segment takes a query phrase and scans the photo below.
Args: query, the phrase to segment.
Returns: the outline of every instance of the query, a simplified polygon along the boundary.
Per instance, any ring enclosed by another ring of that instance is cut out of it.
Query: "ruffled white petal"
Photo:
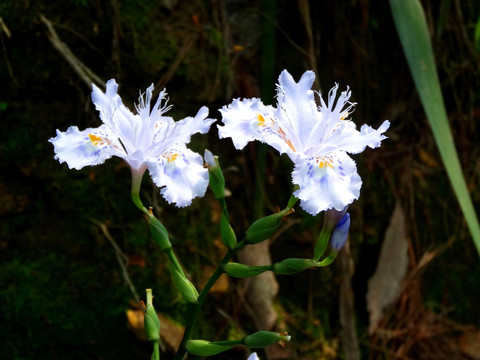
[[[292,143],[296,152],[302,152],[314,127],[320,120],[320,115],[318,112],[314,97],[314,92],[311,90],[315,77],[314,71],[306,71],[297,84],[293,78],[285,69],[279,76],[279,83],[277,87],[277,100],[278,104],[275,114],[280,125],[286,134],[286,136]]]
[[[323,157],[318,157],[306,158],[297,162],[292,175],[293,183],[298,184],[300,188],[294,193],[301,201],[301,207],[310,214],[316,215],[322,211],[333,208],[339,211],[341,211],[349,204],[358,198],[362,182],[357,172],[355,163],[345,152],[336,152]]]
[[[161,193],[166,200],[170,203],[174,203],[177,207],[183,207],[191,204],[192,200],[196,197],[201,197],[205,194],[208,183],[208,170],[203,167],[203,160],[200,155],[190,150],[183,145],[179,145],[169,149],[158,157],[148,159],[148,168],[155,184],[161,188]]]
[[[253,353],[249,356],[247,360],[259,360],[259,359],[256,353],[255,352]]]
[[[341,127],[333,133],[331,137],[324,143],[328,144],[335,144],[336,148],[354,154],[364,151],[366,147],[375,148],[381,146],[381,141],[387,138],[383,133],[389,128],[390,124],[389,120],[385,120],[379,128],[375,129],[370,126],[363,124],[359,132],[355,129],[355,125],[350,121],[342,122]]]
[[[98,128],[89,128],[80,132],[77,126],[69,127],[66,132],[57,131],[57,136],[48,140],[53,144],[55,153],[55,159],[61,163],[66,162],[70,169],[75,169],[79,170],[85,166],[91,166],[101,164],[107,159],[113,156],[124,156],[125,153],[116,139],[111,133],[108,127],[103,125]]]
[[[244,148],[249,141],[258,140],[264,141],[259,131],[259,120],[258,115],[269,118],[273,112],[273,108],[269,106],[265,106],[258,98],[244,100],[236,99],[229,105],[219,110],[222,115],[222,119],[224,126],[218,126],[219,134],[219,138],[232,138],[235,148],[239,150]]]
[[[134,115],[129,109],[124,106],[120,97],[117,93],[118,86],[113,78],[106,83],[106,90],[104,94],[98,87],[93,84],[92,87],[92,101],[99,112],[101,120],[114,132],[121,141],[128,152],[132,152],[135,151],[135,135],[137,127],[141,124],[141,120],[138,115]]]
[[[155,121],[155,128],[153,134],[152,146],[147,151],[150,156],[158,156],[171,146],[178,144],[184,144],[189,143],[193,134],[199,133],[203,134],[208,132],[212,123],[216,121],[215,119],[207,118],[208,114],[208,107],[201,107],[195,117],[188,117],[182,120],[176,122],[171,118],[163,116]]]
[[[203,106],[204,107],[200,108],[195,117],[188,117],[175,123],[175,136],[178,140],[178,142],[186,143],[190,142],[191,135],[198,133],[203,134],[207,133],[209,131],[210,127],[217,119],[207,118],[209,112],[207,107]]]

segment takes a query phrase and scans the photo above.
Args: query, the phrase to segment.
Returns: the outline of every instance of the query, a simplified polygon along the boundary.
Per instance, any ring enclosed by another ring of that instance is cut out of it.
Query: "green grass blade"
[[[389,0],[395,24],[424,109],[429,122],[442,159],[453,188],[462,210],[478,253],[480,254],[480,226],[465,182],[449,125],[434,60],[433,51],[423,10],[419,0]]]

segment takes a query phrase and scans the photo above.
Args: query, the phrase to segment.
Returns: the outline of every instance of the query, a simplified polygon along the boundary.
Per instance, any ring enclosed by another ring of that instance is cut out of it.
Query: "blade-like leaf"
[[[389,0],[395,24],[418,92],[441,156],[451,183],[464,215],[478,253],[480,254],[480,227],[462,172],[449,125],[434,60],[433,52],[424,12],[419,0]]]

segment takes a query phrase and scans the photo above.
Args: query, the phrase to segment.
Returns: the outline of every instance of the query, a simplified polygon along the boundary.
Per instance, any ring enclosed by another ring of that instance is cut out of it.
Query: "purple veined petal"
[[[325,156],[317,156],[300,160],[296,163],[292,175],[293,183],[299,185],[299,189],[294,194],[301,200],[300,204],[303,209],[312,215],[316,215],[321,212],[333,208],[341,212],[348,205],[358,198],[362,182],[357,172],[355,162],[344,152],[339,151]]]
[[[85,166],[91,166],[101,164],[107,159],[113,156],[118,156],[122,157],[126,155],[123,149],[115,137],[107,126],[103,125],[98,128],[89,128],[81,131],[75,126],[69,127],[66,132],[57,131],[57,136],[48,140],[53,144],[55,153],[55,159],[61,163],[66,162],[70,169],[75,169],[79,170]]]
[[[169,149],[157,157],[148,159],[148,168],[155,184],[161,188],[161,194],[169,203],[173,203],[178,207],[183,207],[191,204],[192,200],[196,197],[201,197],[205,194],[208,183],[208,171],[203,165],[203,158],[198,154],[190,150],[184,145],[179,145]]]

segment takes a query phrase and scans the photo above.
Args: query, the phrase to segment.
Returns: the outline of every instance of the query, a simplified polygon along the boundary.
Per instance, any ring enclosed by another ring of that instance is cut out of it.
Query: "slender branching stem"
[[[245,240],[238,243],[236,248],[229,250],[222,260],[219,265],[211,276],[206,283],[204,287],[199,294],[197,301],[197,303],[191,305],[187,319],[187,323],[183,337],[178,350],[175,357],[175,360],[183,360],[187,352],[186,348],[186,344],[190,337],[197,320],[199,313],[208,294],[210,290],[215,283],[223,272],[223,266],[228,263],[238,250],[242,248],[247,244]]]

